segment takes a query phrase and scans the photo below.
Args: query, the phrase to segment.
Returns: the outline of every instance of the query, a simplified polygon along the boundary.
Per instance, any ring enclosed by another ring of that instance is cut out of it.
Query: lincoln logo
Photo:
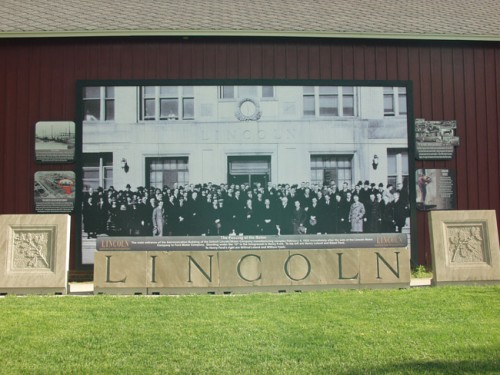
[[[405,239],[399,236],[379,236],[381,237],[376,237],[376,241],[377,245],[387,245],[391,244],[400,245],[404,245],[405,243]]]
[[[129,242],[126,240],[102,240],[101,247],[103,249],[119,249],[121,250],[130,248]]]

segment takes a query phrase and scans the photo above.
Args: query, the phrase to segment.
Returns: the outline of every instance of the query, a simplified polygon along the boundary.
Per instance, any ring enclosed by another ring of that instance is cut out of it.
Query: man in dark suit
[[[396,226],[396,231],[401,233],[403,228],[406,223],[406,219],[409,214],[409,208],[401,198],[400,194],[397,190],[394,194],[394,202],[393,200],[394,208],[394,222]]]
[[[320,208],[317,197],[312,197],[310,205],[307,209],[306,213],[307,217],[305,225],[307,229],[307,234],[316,234],[321,232],[321,226],[322,224],[320,220]]]
[[[231,232],[233,231],[237,234],[241,232],[241,227],[243,219],[244,214],[245,202],[241,196],[241,192],[238,188],[234,193],[234,195],[229,201],[229,210],[232,216],[230,222],[227,224],[231,227],[229,228]]]
[[[340,200],[339,210],[337,211],[339,214],[339,233],[349,233],[350,231],[350,225],[349,218],[350,208],[352,203],[352,194],[351,192],[347,192],[345,196],[345,199]]]
[[[188,215],[189,219],[188,218],[189,223],[188,234],[191,235],[197,236],[202,234],[203,222],[203,210],[201,198],[199,196],[196,190],[192,192],[190,197],[186,203]]]
[[[293,209],[289,202],[287,196],[282,196],[281,203],[278,210],[278,214],[279,234],[284,235],[293,234],[293,227],[291,218]]]
[[[264,200],[264,205],[258,212],[258,218],[257,220],[261,233],[265,235],[272,235],[277,234],[277,227],[278,223],[277,220],[277,216],[274,207],[271,206],[271,201],[269,197]]]
[[[365,205],[366,211],[366,216],[365,214],[367,232],[372,233],[376,233],[380,232],[382,221],[382,212],[380,203],[376,199],[375,193],[372,192],[369,197],[370,197],[369,202]]]
[[[318,220],[320,224],[320,228],[319,229],[321,233],[325,233],[329,234],[334,233],[334,226],[335,228],[334,219],[335,219],[334,214],[334,205],[329,194],[325,194],[322,200],[319,201]]]
[[[189,226],[189,213],[188,208],[183,195],[180,195],[178,203],[175,214],[175,223],[174,228],[176,231],[175,235],[184,236],[188,234]]]
[[[176,220],[175,215],[177,211],[177,205],[175,196],[173,194],[169,195],[168,200],[164,206],[165,214],[166,221],[167,225],[166,235],[172,235],[175,233],[176,229],[175,230]]]

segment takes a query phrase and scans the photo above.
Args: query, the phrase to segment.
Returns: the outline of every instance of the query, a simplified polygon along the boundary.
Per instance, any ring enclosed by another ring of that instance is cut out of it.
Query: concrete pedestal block
[[[7,294],[67,294],[69,262],[70,222],[70,216],[64,214],[31,215],[0,215],[0,269],[0,293]]]
[[[495,210],[472,210],[470,211],[430,211],[429,220],[433,269],[432,285],[465,284],[495,284],[500,283],[500,251]]]

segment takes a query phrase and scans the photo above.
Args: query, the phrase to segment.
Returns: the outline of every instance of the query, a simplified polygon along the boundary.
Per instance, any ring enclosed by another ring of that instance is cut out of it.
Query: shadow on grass
[[[500,359],[497,352],[496,357],[492,357],[492,360],[473,360],[451,361],[425,361],[403,362],[405,363],[370,368],[368,372],[372,374],[457,374],[499,374],[500,368]],[[359,372],[347,372],[346,375],[350,375],[359,374]]]

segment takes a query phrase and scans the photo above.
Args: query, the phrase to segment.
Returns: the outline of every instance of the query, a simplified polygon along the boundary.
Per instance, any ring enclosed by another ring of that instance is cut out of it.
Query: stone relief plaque
[[[477,223],[479,224],[461,225],[447,225],[448,253],[448,259],[451,264],[487,262],[485,243],[485,227],[484,223]]]
[[[492,210],[477,210],[465,211],[429,211],[429,224],[431,244],[433,275],[433,285],[444,285],[458,283],[463,284],[492,283],[500,283],[500,252],[496,216],[496,212]]]
[[[26,228],[18,227],[11,228],[13,234],[11,246],[12,261],[10,267],[12,271],[21,271],[28,272],[42,270],[53,271],[54,247],[55,227],[52,226],[45,229],[39,228]]]

